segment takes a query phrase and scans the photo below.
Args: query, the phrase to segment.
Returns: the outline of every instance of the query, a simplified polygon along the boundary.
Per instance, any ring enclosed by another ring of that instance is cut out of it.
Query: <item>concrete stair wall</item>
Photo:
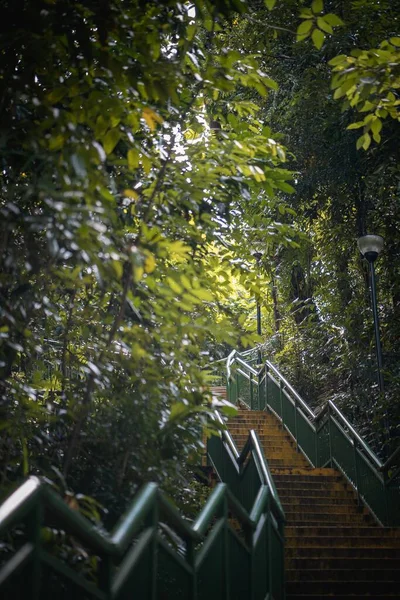
[[[292,439],[273,414],[260,411],[240,410],[238,416],[228,421],[228,428],[240,452],[247,438],[249,430],[254,428],[259,436],[286,516],[285,539],[286,600],[337,598],[341,600],[360,598],[400,598],[400,531],[379,526],[366,508],[359,506],[354,491],[338,471],[330,468],[314,469],[297,449]]]

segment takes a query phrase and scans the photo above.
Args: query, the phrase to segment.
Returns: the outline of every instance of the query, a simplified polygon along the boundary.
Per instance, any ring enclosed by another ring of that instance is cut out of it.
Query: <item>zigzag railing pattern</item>
[[[217,484],[197,519],[192,524],[183,518],[155,484],[147,483],[136,496],[129,510],[110,534],[98,529],[77,511],[71,509],[49,485],[32,476],[0,506],[0,539],[14,551],[0,554],[3,559],[0,568],[0,597],[36,600],[74,598],[78,600],[101,599],[174,600],[179,597],[194,600],[284,599],[283,562],[283,512],[256,434],[252,431],[240,457],[230,435],[225,431],[222,436],[212,438],[209,445],[209,456],[224,483]],[[50,527],[62,531],[68,543],[80,546],[90,558],[89,572],[77,568],[55,553],[46,542],[46,532]],[[166,524],[173,533],[173,545],[163,534]],[[15,538],[15,528],[20,531]]]
[[[228,399],[235,404],[242,402],[251,409],[270,410],[274,413],[295,441],[299,449],[314,467],[335,466],[342,472],[355,489],[360,500],[368,506],[381,524],[391,526],[400,526],[400,447],[396,450],[386,462],[382,463],[333,402],[329,401],[318,414],[313,411],[272,363],[266,360],[259,371],[248,364],[238,352],[234,351],[229,355],[226,364],[226,373],[228,393]]]

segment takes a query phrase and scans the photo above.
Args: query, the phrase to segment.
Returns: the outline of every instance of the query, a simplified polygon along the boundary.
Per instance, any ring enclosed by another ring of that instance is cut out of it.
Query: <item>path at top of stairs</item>
[[[314,600],[332,598],[343,600],[359,598],[400,598],[400,530],[380,527],[366,508],[358,505],[355,492],[338,471],[330,468],[314,469],[297,449],[292,439],[274,415],[261,411],[239,410],[238,415],[228,421],[228,428],[240,452],[247,438],[250,429],[255,429],[261,442],[286,516],[285,537],[286,600]]]

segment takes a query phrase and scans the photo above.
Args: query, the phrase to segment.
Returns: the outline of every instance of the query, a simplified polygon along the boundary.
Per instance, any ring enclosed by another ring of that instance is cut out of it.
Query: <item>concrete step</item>
[[[366,520],[366,515],[334,513],[335,512],[320,513],[316,514],[311,512],[307,513],[301,512],[297,513],[284,509],[286,520],[288,526],[302,526],[306,524],[315,527],[323,526],[328,523],[331,524],[344,525],[353,524],[362,526],[364,524],[368,524],[372,522],[372,516],[370,521]]]
[[[307,594],[308,599],[314,594],[318,594],[324,597],[334,596],[336,598],[345,595],[357,595],[360,597],[379,597],[379,594],[384,597],[388,594],[396,594],[399,599],[399,585],[397,580],[375,581],[364,580],[354,581],[353,579],[338,581],[334,579],[329,579],[329,574],[334,578],[334,573],[325,572],[326,578],[318,581],[299,581],[287,582],[286,589],[288,598],[292,598],[291,594]]]
[[[301,582],[319,582],[328,580],[332,578],[335,582],[372,582],[376,583],[389,581],[396,582],[400,582],[400,571],[397,569],[378,569],[374,567],[367,569],[358,568],[352,560],[348,560],[347,568],[330,568],[300,569],[296,570],[288,568],[285,572],[286,579],[288,586],[292,582],[300,583]]]
[[[398,600],[400,598],[398,593],[386,593],[383,589],[379,592],[375,592],[373,596],[367,595],[363,593],[361,595],[355,594],[336,594],[335,598],[339,600],[350,600],[365,599],[366,597],[380,599],[384,600],[392,598]],[[331,594],[328,595],[324,594],[313,594],[307,593],[303,594],[286,594],[286,600],[334,600]]]
[[[398,570],[399,564],[399,559],[394,557],[392,558],[377,555],[368,557],[360,556],[354,554],[343,557],[324,557],[290,558],[286,557],[286,566],[288,571],[311,571],[324,569],[327,570],[331,569],[344,570],[350,567],[358,572],[365,570],[372,572],[377,569],[386,571],[390,569]],[[294,576],[289,579],[301,579],[301,577]],[[359,549],[358,552],[360,552],[365,549]]]
[[[300,505],[289,502],[283,502],[281,498],[280,499],[287,518],[288,523],[290,523],[288,514],[302,514],[306,515],[311,514],[316,517],[323,514],[332,514],[348,516],[350,518],[353,516],[369,516],[369,512],[362,507],[358,507],[356,503],[336,504],[338,503],[322,503],[314,502],[300,506]]]
[[[266,457],[268,463],[271,467],[273,466],[278,467],[287,466],[285,465],[291,464],[294,466],[300,466],[304,463],[300,460],[283,458],[278,458],[267,456]]]
[[[286,543],[285,552],[286,559],[295,568],[300,568],[303,564],[306,568],[314,560],[321,562],[335,560],[345,560],[350,559],[360,561],[360,565],[369,564],[371,561],[375,566],[375,561],[380,564],[380,560],[389,561],[390,565],[395,565],[399,568],[400,552],[400,546],[398,547],[387,545],[383,546],[369,545],[342,547],[344,546],[330,546],[302,547],[300,552],[298,546],[288,546]],[[326,540],[327,544],[331,540]]]
[[[291,488],[280,487],[279,497],[281,501],[288,501],[291,499],[298,504],[302,504],[302,501],[307,502],[310,498],[317,499],[325,499],[329,501],[341,500],[356,501],[355,493],[351,490],[347,490],[340,487],[337,489],[329,490],[329,496],[325,489],[316,489],[314,486],[311,491],[308,487],[304,488],[296,488],[294,495]]]
[[[282,505],[292,506],[293,509],[304,510],[310,506],[314,507],[329,506],[342,506],[347,508],[348,511],[358,507],[357,501],[355,497],[349,495],[349,493],[344,492],[342,496],[336,497],[331,494],[327,495],[325,493],[318,496],[314,495],[302,496],[291,496],[282,494],[278,495]]]
[[[326,546],[328,541],[333,546],[332,539],[344,541],[351,538],[358,540],[358,545],[391,545],[393,542],[400,546],[400,539],[398,530],[390,528],[383,528],[377,525],[341,525],[336,526],[324,525],[311,527],[307,524],[300,526],[294,526],[289,524],[285,528],[285,538],[290,545],[294,545],[292,541],[296,541],[296,545],[310,545],[310,542],[315,542],[315,546]]]
[[[303,455],[297,451],[295,443],[273,415],[258,411],[240,411],[237,417],[230,420],[228,426],[238,448],[242,448],[247,440],[250,429],[255,429],[262,445],[286,516],[285,539],[286,586],[287,600],[334,598],[346,600],[357,598],[400,598],[400,530],[379,527],[368,510],[358,505],[355,492],[338,471],[330,468],[313,469]]]

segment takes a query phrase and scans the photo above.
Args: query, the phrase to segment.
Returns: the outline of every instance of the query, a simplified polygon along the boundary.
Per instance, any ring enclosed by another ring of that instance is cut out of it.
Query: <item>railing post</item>
[[[281,379],[280,379],[279,383],[280,395],[280,402],[281,412],[282,426],[284,426],[284,422],[283,403],[283,383]]]
[[[328,421],[329,441],[329,450],[330,462],[330,466],[333,467],[332,454],[332,439],[331,416],[331,409],[329,403],[328,404],[328,411],[327,409],[328,415]]]
[[[264,410],[265,408],[265,402],[264,389],[260,382],[262,377],[263,369],[260,369],[257,376],[257,386],[258,406],[258,410]]]
[[[267,597],[272,599],[273,583],[273,571],[272,548],[272,535],[271,512],[271,507],[270,494],[267,505],[267,532],[268,546],[267,544],[268,550],[268,587],[269,587],[268,591],[269,593]]]
[[[254,532],[249,529],[245,530],[245,541],[250,551],[249,586],[248,595],[247,593],[248,600],[254,600],[255,596],[257,572],[256,568],[256,564],[254,559],[255,549],[254,536]]]
[[[108,555],[100,555],[100,562],[97,569],[98,579],[100,589],[104,591],[107,598],[111,598],[112,590],[111,591],[112,581],[112,558]]]
[[[151,553],[151,567],[150,596],[151,600],[157,600],[157,583],[158,561],[157,559],[158,555],[158,547],[157,536],[159,521],[159,515],[158,494],[153,500],[154,504],[148,515],[147,522],[148,527],[152,528],[152,537],[150,549]]]
[[[388,474],[387,470],[386,468],[383,472],[383,483],[382,481],[384,497],[385,509],[386,522],[385,523],[386,526],[390,526],[390,517],[389,513],[388,496],[387,482]]]
[[[187,542],[186,555],[187,560],[190,565],[192,570],[191,593],[191,600],[197,600],[197,576],[195,560],[195,543],[193,539],[189,539]]]
[[[43,522],[43,507],[41,497],[37,501],[36,505],[28,517],[27,522],[27,530],[28,536],[34,548],[33,555],[30,566],[29,575],[25,584],[28,592],[27,596],[33,600],[40,600],[41,596],[42,571],[41,558],[41,530]]]
[[[298,428],[297,417],[297,413],[298,403],[296,397],[295,400],[294,408],[295,412],[295,432],[296,446],[296,450],[299,451],[298,436]]]
[[[357,456],[357,445],[356,440],[357,439],[353,438],[353,449],[354,457],[355,477],[355,483],[357,495],[357,500],[359,505],[361,504],[361,500],[359,486],[359,477],[358,473]]]
[[[225,592],[224,596],[225,600],[230,600],[230,589],[229,556],[229,533],[228,518],[229,514],[228,509],[228,503],[227,494],[225,493],[224,501],[223,506],[223,512],[224,526],[223,530],[224,542],[223,558],[224,564],[223,568],[224,570],[224,584]]]
[[[316,422],[315,427],[315,466],[316,468],[319,467],[319,461],[318,442],[318,425]]]
[[[268,366],[269,365],[265,364],[265,375],[266,373],[265,382],[265,404],[267,408],[269,404],[268,399],[269,394],[268,393],[268,387],[269,371]]]
[[[250,381],[249,379],[250,385],[250,406],[251,410],[254,410],[254,399],[253,384],[252,377],[250,373]]]
[[[236,373],[236,404],[238,404],[239,398],[239,375],[240,374]]]

